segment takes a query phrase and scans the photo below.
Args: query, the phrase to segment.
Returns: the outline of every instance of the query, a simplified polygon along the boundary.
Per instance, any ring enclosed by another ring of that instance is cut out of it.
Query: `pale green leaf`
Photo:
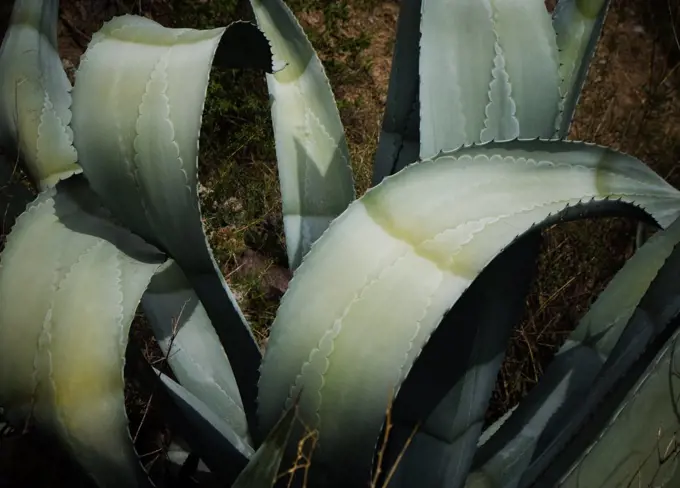
[[[516,115],[519,125],[519,138],[551,137],[554,132],[554,124],[558,113],[559,95],[558,69],[559,65],[556,38],[544,0],[492,0],[494,5],[495,28],[511,87],[511,96],[515,103]]]
[[[486,411],[513,328],[519,321],[524,310],[525,299],[534,275],[540,241],[532,232],[516,241],[490,263],[442,320],[403,384],[392,411],[393,427],[390,444],[392,452],[400,453],[403,443],[394,434],[407,438],[420,418],[427,418],[416,434],[404,456],[399,463],[390,487],[461,487],[471,466],[485,418]],[[384,464],[390,466],[398,461],[391,455]]]
[[[633,385],[626,387],[627,395],[610,416],[591,444],[584,449],[581,446],[579,459],[558,482],[551,482],[550,486],[570,488],[595,486],[605,488],[623,486],[648,486],[674,488],[678,480],[677,437],[680,430],[678,411],[680,404],[677,393],[680,386],[680,366],[676,360],[680,352],[679,333],[677,329],[657,355],[647,362],[648,366],[641,378]]]
[[[174,418],[173,426],[187,442],[194,452],[202,458],[210,470],[223,478],[233,480],[246,465],[248,459],[252,457],[254,451],[250,445],[240,436],[214,411],[184,388],[162,373],[154,368],[152,370],[166,389],[163,393],[164,406],[172,419],[174,412],[168,410],[167,402],[173,403],[179,415]]]
[[[591,60],[598,42],[611,0],[559,0],[553,15],[553,26],[556,33],[559,56],[560,96],[561,94],[560,111],[556,125],[557,137],[563,138],[568,135],[577,104],[587,75]]]
[[[462,145],[488,141],[552,136],[559,100],[557,51],[555,37],[543,0],[480,0],[446,1],[424,0],[422,13],[420,66],[421,140],[420,157],[430,157],[442,150],[452,150]]]
[[[17,221],[9,236],[0,261],[0,402],[6,410],[8,418],[15,426],[31,420],[46,431],[57,437],[101,487],[144,486],[146,478],[137,460],[127,428],[123,390],[123,367],[129,328],[139,301],[151,278],[166,257],[125,229],[113,225],[83,179],[73,178],[39,195]]]
[[[484,107],[489,103],[488,90],[491,82],[496,38],[491,0],[423,0],[422,8],[420,66],[420,102],[421,106],[420,141],[420,158],[429,157],[442,150],[450,150],[467,143],[478,142],[484,125],[485,117]]]
[[[204,308],[179,267],[175,262],[170,262],[155,275],[142,299],[142,307],[168,363],[180,384],[201,401],[233,429],[238,436],[250,443],[247,422],[240,395],[230,364]]]
[[[538,474],[555,456],[618,379],[640,356],[651,339],[649,334],[636,334],[628,344],[623,334],[637,308],[662,292],[665,299],[665,306],[656,308],[675,315],[680,309],[677,304],[680,288],[675,284],[677,280],[666,283],[660,279],[660,271],[680,241],[680,221],[675,221],[668,229],[657,234],[628,261],[602,293],[558,352],[538,384],[520,404],[516,411],[479,451],[476,461],[480,472],[474,477],[505,486],[529,486]]]
[[[234,483],[231,488],[272,488],[279,472],[279,467],[283,458],[296,418],[296,405],[292,405],[285,413],[272,429],[256,452],[250,459],[248,464]]]
[[[262,429],[268,429],[301,389],[300,412],[305,423],[320,430],[319,445],[314,458],[317,466],[326,466],[339,456],[346,460],[337,476],[364,477],[369,467],[390,395],[397,391],[415,360],[444,315],[496,255],[535,225],[559,222],[567,209],[577,207],[567,217],[582,217],[587,209],[607,211],[638,208],[666,227],[680,212],[680,194],[639,160],[599,147],[574,143],[529,141],[464,148],[411,166],[371,190],[339,217],[314,247],[292,281],[274,322],[261,371],[259,413]],[[318,287],[331,276],[334,287]]]
[[[282,199],[284,227],[290,269],[296,268],[317,238],[325,231],[331,221],[343,211],[355,197],[348,146],[333,94],[321,62],[294,15],[282,0],[250,0],[258,24],[270,41],[276,63],[285,63],[285,67],[266,77],[269,90]]]
[[[20,154],[34,182],[42,189],[52,186],[58,181],[82,170],[77,164],[77,154],[72,144],[73,134],[69,126],[71,118],[71,86],[65,73],[57,49],[57,24],[59,0],[15,0],[11,18],[0,51],[0,142],[8,152]]]
[[[197,189],[197,163],[199,130],[212,59],[225,29],[199,30],[166,28],[148,18],[127,15],[113,19],[94,35],[77,72],[73,100],[73,123],[75,142],[84,171],[93,188],[115,215],[135,232],[169,253],[185,274],[211,320],[231,362],[247,415],[253,415],[261,354],[249,328],[210,251],[203,229]],[[103,117],[93,115],[92,106],[107,115]]]

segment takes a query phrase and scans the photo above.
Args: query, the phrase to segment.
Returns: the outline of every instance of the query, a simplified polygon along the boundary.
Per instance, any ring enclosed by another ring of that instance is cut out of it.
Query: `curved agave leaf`
[[[171,262],[155,275],[142,299],[142,307],[171,369],[181,385],[203,402],[220,418],[247,444],[251,444],[246,417],[238,388],[230,364],[204,308],[179,267],[175,262]]]
[[[680,476],[680,464],[678,458],[677,436],[680,426],[678,418],[680,379],[680,365],[676,362],[680,352],[679,331],[677,330],[653,359],[640,379],[631,387],[626,388],[628,393],[590,446],[582,450],[578,460],[559,481],[548,486],[573,487],[596,486],[605,488],[621,486],[634,486],[675,487]]]
[[[628,261],[602,293],[558,352],[539,383],[519,405],[516,411],[481,448],[476,459],[478,470],[470,475],[469,487],[477,486],[472,479],[483,480],[489,486],[529,486],[581,424],[594,405],[598,404],[617,378],[627,370],[640,355],[651,338],[637,333],[625,348],[620,347],[625,340],[624,332],[641,300],[648,300],[663,293],[669,314],[664,323],[680,311],[680,290],[675,279],[669,283],[659,279],[661,270],[680,242],[680,221],[676,221],[668,229],[657,234]]]
[[[420,61],[421,139],[420,157],[429,157],[441,150],[450,150],[466,144],[502,139],[551,137],[557,112],[559,96],[557,72],[558,67],[555,35],[543,0],[448,0],[444,1],[424,0],[422,14],[422,44]]]
[[[75,142],[84,171],[93,188],[115,215],[135,232],[168,252],[182,269],[206,310],[231,362],[247,415],[254,415],[256,386],[261,355],[250,330],[211,253],[203,230],[197,192],[197,159],[199,130],[211,63],[225,28],[208,30],[170,29],[146,18],[127,15],[114,18],[95,34],[81,62],[73,95],[73,123]],[[93,117],[90,108],[96,104],[107,117]]]
[[[285,406],[302,390],[299,410],[305,423],[320,430],[319,447],[314,456],[316,466],[327,466],[338,455],[344,459],[341,472],[331,471],[337,483],[366,476],[391,393],[398,389],[433,331],[451,306],[493,258],[518,237],[537,224],[560,221],[563,209],[582,204],[585,208],[638,206],[665,227],[680,213],[679,193],[638,160],[603,148],[581,144],[531,141],[464,148],[412,166],[372,189],[338,218],[305,259],[283,300],[271,332],[259,386],[259,417],[264,430],[273,425]],[[331,275],[337,284],[325,290],[317,286]]]
[[[214,411],[187,390],[153,367],[153,371],[165,388],[163,394],[165,408],[171,401],[176,407],[181,415],[175,419],[174,426],[187,441],[195,453],[201,457],[212,471],[229,480],[234,480],[245,466],[254,453],[252,447],[237,433]]]
[[[234,483],[231,488],[271,488],[274,484],[279,473],[279,468],[285,452],[294,424],[297,405],[293,405],[287,410],[268,435]]]
[[[41,427],[56,435],[100,486],[143,486],[147,479],[137,460],[127,428],[123,391],[123,364],[129,329],[137,305],[153,274],[165,259],[164,255],[126,230],[112,224],[83,179],[71,179],[39,195],[18,220],[8,238],[0,263],[0,402],[6,410],[8,418],[15,425],[33,420]]]
[[[559,51],[559,58],[560,94],[562,99],[560,103],[560,113],[556,122],[557,137],[564,139],[568,134],[581,91],[588,73],[590,62],[595,51],[611,0],[559,0],[553,15],[553,24],[557,37],[557,44]]]
[[[383,466],[398,465],[389,487],[458,487],[463,484],[471,466],[485,418],[487,409],[513,328],[519,322],[536,268],[540,239],[536,239],[537,232],[531,232],[510,245],[485,268],[442,320],[430,339],[402,385],[392,413],[392,427]],[[401,460],[396,459],[423,411],[433,411],[415,435]]]
[[[284,228],[290,269],[295,269],[316,240],[327,228],[331,221],[346,209],[355,196],[349,153],[343,128],[333,94],[321,62],[304,32],[290,9],[280,0],[250,0],[258,24],[271,42],[275,60],[287,63],[284,68],[266,77],[270,96],[283,208]]]
[[[57,24],[59,0],[15,0],[11,20],[0,50],[0,143],[9,151],[16,152],[21,155],[31,176],[41,190],[52,186],[59,180],[81,171],[77,163],[77,154],[72,144],[74,135],[69,127],[71,116],[71,86],[65,73],[57,49]]]
[[[420,140],[419,127],[420,104],[418,91],[419,87],[420,22],[421,0],[403,0],[400,4],[395,43],[385,110],[373,170],[372,185],[378,184],[387,176],[396,172],[396,168],[402,168],[418,158]]]

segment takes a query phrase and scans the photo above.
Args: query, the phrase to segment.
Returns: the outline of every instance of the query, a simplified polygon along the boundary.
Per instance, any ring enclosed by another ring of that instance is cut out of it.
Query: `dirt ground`
[[[679,0],[614,0],[581,100],[570,137],[610,146],[641,158],[674,185],[680,188],[680,175],[677,162],[680,156],[680,107],[678,100],[680,85],[680,43],[675,32],[678,22]],[[527,301],[526,315],[515,332],[489,408],[489,420],[497,417],[520,399],[540,377],[544,365],[608,281],[634,251],[635,224],[621,219],[566,224],[546,231],[539,268],[540,274]],[[304,25],[325,45],[320,50],[324,63],[359,63],[367,69],[360,77],[334,67],[329,73],[347,132],[360,193],[367,188],[386,95],[399,1],[349,1],[349,15],[337,24],[337,33],[325,37],[329,1],[304,1],[308,8],[297,12]],[[127,13],[141,13],[170,26],[183,21],[175,15],[177,0],[62,0],[58,41],[67,71],[72,74],[93,32],[112,16]],[[67,460],[47,442],[31,435],[0,440],[0,488],[19,486],[43,487],[60,485],[89,486]],[[257,275],[267,286],[262,299],[252,300],[250,287],[241,294],[246,312],[257,316],[259,303],[273,311],[290,278],[277,259],[265,247],[246,244],[225,266],[225,274],[233,278]],[[147,424],[139,449],[146,462],[159,458],[155,448],[162,438],[162,425]],[[336,55],[338,39],[353,39],[368,31],[371,40],[353,59]],[[130,405],[133,431],[146,402]],[[0,21],[7,19],[8,3],[0,5]],[[198,0],[199,5],[213,0]],[[211,186],[212,176],[204,184]]]

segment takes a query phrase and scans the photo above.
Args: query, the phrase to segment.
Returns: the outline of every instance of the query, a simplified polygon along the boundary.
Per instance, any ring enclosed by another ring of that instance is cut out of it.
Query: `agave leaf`
[[[127,15],[113,19],[94,35],[78,69],[73,96],[73,123],[75,142],[84,171],[93,188],[115,215],[135,232],[169,253],[185,274],[206,310],[231,362],[247,415],[254,414],[258,370],[261,354],[252,334],[211,253],[203,230],[197,190],[197,159],[199,130],[211,63],[225,29],[199,30],[166,28],[147,18]],[[94,104],[108,116],[93,118],[91,109]]]
[[[10,154],[19,154],[26,164],[29,174],[40,189],[52,186],[59,180],[81,171],[77,163],[77,154],[72,144],[74,135],[69,127],[71,116],[71,86],[65,73],[57,49],[57,24],[59,0],[15,0],[10,22],[0,49],[0,142]]]
[[[535,256],[538,252],[540,241],[531,232],[515,242],[490,263],[446,315],[428,342],[403,384],[392,412],[393,426],[388,444],[390,453],[384,463],[385,468],[399,462],[390,486],[457,487],[463,484],[473,459],[484,421],[487,408],[513,327],[520,319],[536,266]],[[422,412],[429,410],[433,411],[415,435],[403,458],[398,461],[397,457]]]
[[[373,170],[372,184],[377,185],[384,178],[416,160],[418,156],[420,139],[419,128],[419,118],[420,106],[418,98],[419,80],[418,70],[420,47],[420,22],[421,0],[403,0],[400,5],[396,36],[385,110]]]
[[[295,269],[315,241],[326,229],[331,221],[343,211],[355,197],[354,186],[349,153],[343,128],[333,94],[321,62],[296,18],[282,0],[250,0],[256,21],[271,43],[276,63],[285,62],[285,67],[266,77],[271,101],[271,107],[282,199],[285,236],[290,269]]]
[[[429,157],[441,150],[450,150],[465,144],[501,139],[551,137],[557,112],[559,96],[557,72],[557,53],[555,37],[543,0],[448,0],[442,1],[424,0],[422,16],[422,45],[420,61],[421,139],[420,157]],[[448,46],[442,54],[441,45]]]
[[[228,480],[233,480],[246,465],[248,460],[253,454],[253,448],[240,436],[214,411],[184,388],[159,371],[153,368],[155,375],[165,387],[161,392],[164,406],[167,410],[171,402],[178,410],[179,416],[170,414],[169,418],[174,418],[173,425],[191,447],[193,451],[201,457],[211,471]]]
[[[0,263],[0,402],[6,410],[8,419],[15,425],[34,420],[37,425],[56,436],[100,486],[143,486],[147,480],[137,460],[127,428],[123,391],[123,364],[129,329],[138,303],[153,274],[165,259],[164,255],[126,230],[112,224],[83,179],[77,178],[60,183],[57,188],[41,193],[18,220],[8,238]]]
[[[544,0],[493,0],[496,32],[505,60],[505,64],[511,87],[511,98],[515,101],[517,119],[519,124],[519,138],[549,137],[553,135],[552,127],[558,112],[559,92],[557,43]]]
[[[680,311],[680,289],[674,280],[670,283],[660,280],[660,270],[680,241],[680,221],[676,221],[668,229],[657,234],[629,260],[599,297],[559,351],[538,384],[520,404],[515,412],[481,448],[476,459],[478,472],[473,478],[509,487],[529,486],[574,433],[586,416],[611,388],[613,384],[639,357],[651,338],[636,334],[625,348],[621,348],[624,330],[643,299],[648,301],[662,293],[666,304],[667,311],[673,310],[671,317]]]
[[[518,237],[537,225],[590,215],[587,210],[629,212],[632,207],[652,216],[661,226],[668,226],[680,213],[680,194],[639,160],[613,151],[585,144],[531,141],[463,148],[411,166],[372,189],[343,213],[320,239],[297,272],[283,300],[273,326],[261,371],[258,414],[264,430],[271,426],[301,388],[300,412],[304,422],[321,433],[314,463],[332,470],[331,459],[343,457],[342,472],[332,471],[339,483],[366,475],[390,396],[398,388],[443,316],[494,257]],[[319,281],[333,275],[334,287],[319,288]]]
[[[677,358],[680,351],[679,332],[676,327],[671,327],[675,332],[654,357],[643,362],[648,366],[639,379],[632,385],[625,385],[626,396],[609,416],[605,425],[599,430],[590,446],[579,446],[579,458],[559,480],[544,486],[569,487],[599,486],[604,488],[620,486],[636,486],[675,487],[679,476],[679,468],[677,446],[677,436],[680,429],[678,418],[680,378]]]
[[[248,464],[235,481],[231,488],[270,488],[274,485],[294,424],[297,405],[292,405],[284,414],[273,428],[257,451],[250,459]]]
[[[429,113],[441,118],[430,121],[428,135],[435,138],[428,142],[425,132],[428,108],[423,104],[421,156],[456,147],[464,143],[551,135],[558,106],[557,53],[554,33],[543,0],[515,2],[486,0],[477,2],[426,2],[423,11],[423,48],[421,60],[421,97],[430,97]],[[505,350],[506,341],[521,312],[524,298],[532,277],[541,235],[535,233],[522,240],[520,248],[496,258],[494,269],[489,269],[445,318],[441,330],[450,334],[428,350],[427,360],[413,371],[395,407],[394,417],[398,418],[390,443],[393,447],[391,463],[415,423],[411,413],[434,409],[413,441],[393,480],[393,485],[459,486],[463,483],[474,454],[486,409]],[[462,371],[461,377],[445,376],[435,383],[432,379],[441,370]],[[441,43],[454,46],[447,52],[451,61],[439,64]],[[459,322],[469,323],[472,334],[446,325]],[[410,399],[420,405],[408,407],[405,418],[399,419]],[[452,83],[440,83],[441,71]],[[441,108],[450,105],[461,108],[452,112]],[[495,303],[492,311],[486,303]],[[426,409],[423,398],[428,397]]]
[[[557,36],[557,45],[559,53],[560,96],[561,94],[560,111],[556,126],[556,137],[563,138],[568,135],[576,107],[589,70],[590,62],[595,51],[610,4],[610,0],[559,0],[553,14],[553,26]]]
[[[240,395],[231,366],[204,308],[179,267],[176,263],[169,261],[167,266],[155,275],[142,300],[143,309],[151,325],[160,347],[179,383],[200,400],[230,427],[245,442],[250,444],[247,422]]]
[[[490,0],[437,1],[433,0],[423,0],[422,10],[420,67],[421,139],[420,158],[431,156],[442,150],[450,150],[468,142],[477,142],[484,125],[484,109],[489,100],[487,91],[491,80],[495,43],[493,14]]]

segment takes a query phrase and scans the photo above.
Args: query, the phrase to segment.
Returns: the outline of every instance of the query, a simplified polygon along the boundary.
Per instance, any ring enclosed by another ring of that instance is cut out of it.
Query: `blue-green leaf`
[[[40,194],[17,221],[9,236],[0,260],[0,402],[12,424],[22,426],[24,422],[34,421],[43,431],[55,436],[101,487],[144,486],[147,481],[136,456],[128,431],[124,403],[123,367],[129,329],[138,303],[152,276],[165,260],[165,256],[133,234],[113,223],[83,179],[74,177]]]
[[[355,198],[354,185],[347,142],[332,91],[321,61],[294,15],[282,0],[250,0],[258,24],[270,41],[276,63],[284,63],[284,68],[266,76],[270,97],[283,209],[284,228],[290,268],[295,269],[316,240],[328,226]]]

